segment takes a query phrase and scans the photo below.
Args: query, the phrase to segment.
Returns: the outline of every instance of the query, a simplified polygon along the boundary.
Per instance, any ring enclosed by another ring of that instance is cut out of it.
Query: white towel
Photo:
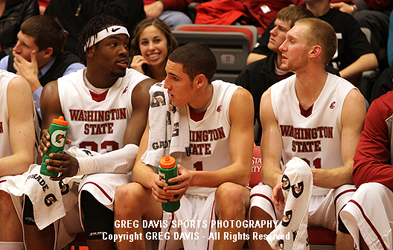
[[[7,180],[6,185],[11,195],[20,197],[26,194],[30,199],[34,208],[34,217],[37,227],[41,230],[61,218],[65,216],[67,211],[75,205],[77,201],[78,184],[83,176],[75,176],[71,178],[66,178],[62,181],[51,181],[48,176],[40,175],[40,165],[34,164],[30,166],[29,170],[22,175],[15,176]],[[67,152],[74,157],[79,156],[87,156],[86,150],[78,149],[75,147],[71,147]]]
[[[175,154],[185,152],[189,145],[189,136],[188,115],[186,106],[184,105],[180,107],[174,107],[171,103],[167,90],[163,86],[165,82],[160,82],[153,85],[149,90],[150,98],[149,121],[150,128],[149,129],[149,141],[148,148],[142,157],[142,161],[146,164],[153,166],[158,166],[159,160],[166,155],[171,155],[178,159],[179,154]]]
[[[268,235],[267,240],[270,245],[273,249],[294,250],[300,250],[309,249],[307,229],[308,221],[308,208],[312,193],[313,183],[313,179],[311,170],[307,163],[299,158],[295,157],[286,164],[286,169],[282,178],[282,189],[286,202],[282,222]]]

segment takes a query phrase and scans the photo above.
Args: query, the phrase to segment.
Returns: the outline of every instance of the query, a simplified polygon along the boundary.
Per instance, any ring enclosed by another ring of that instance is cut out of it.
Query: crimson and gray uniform
[[[140,82],[148,77],[132,69],[127,69],[127,74],[123,77],[119,78],[115,84],[102,94],[96,94],[91,92],[83,82],[87,80],[84,75],[85,69],[58,79],[58,89],[62,112],[65,118],[69,123],[69,131],[66,137],[72,141],[71,146],[75,146],[79,148],[85,148],[102,154],[123,147],[123,140],[127,125],[131,117],[133,110],[131,99],[133,88]],[[113,200],[116,188],[120,185],[131,181],[130,175],[124,174],[96,174],[90,175],[83,179],[80,185],[80,190],[88,190],[101,203],[113,210]]]
[[[125,76],[118,79],[115,84],[106,91],[100,94],[92,93],[86,85],[87,80],[85,76],[86,68],[69,74],[58,79],[58,91],[62,112],[69,127],[67,138],[73,142],[66,147],[76,146],[87,151],[79,150],[83,155],[73,155],[81,157],[90,155],[89,150],[103,154],[110,151],[123,148],[123,140],[127,125],[131,117],[133,110],[131,100],[132,92],[136,85],[148,77],[132,69],[127,69]],[[131,174],[114,174],[110,173],[100,174],[93,174],[85,176],[77,176],[65,179],[61,182],[53,182],[46,176],[38,174],[36,169],[40,165],[32,165],[27,173],[15,179],[14,183],[33,183],[34,195],[31,195],[31,188],[22,192],[27,193],[34,207],[34,219],[38,228],[42,229],[54,222],[56,235],[55,249],[61,249],[73,239],[77,233],[82,231],[80,219],[80,210],[78,206],[78,194],[83,190],[90,192],[97,200],[108,208],[113,210],[113,201],[116,188],[122,184],[131,182]],[[61,209],[42,215],[42,212],[57,206]],[[15,195],[20,195],[20,191],[16,190]],[[41,187],[42,182],[46,184],[45,188]],[[48,195],[51,195],[51,199],[47,200]],[[41,201],[45,198],[45,202]],[[65,210],[65,214],[61,210]]]
[[[210,104],[206,111],[202,120],[198,121],[194,121],[188,112],[188,120],[190,132],[190,148],[188,153],[183,153],[181,159],[181,165],[188,170],[207,171],[215,171],[226,167],[232,164],[229,154],[229,145],[231,125],[229,118],[229,109],[231,100],[234,93],[239,87],[219,80],[212,82],[213,88],[213,96]],[[213,238],[209,239],[209,233],[215,231],[215,227],[211,225],[211,221],[215,219],[214,212],[214,197],[216,188],[194,187],[190,187],[180,201],[181,207],[175,212],[173,218],[171,213],[164,212],[163,219],[170,225],[172,220],[178,220],[182,221],[189,220],[203,222],[199,225],[191,226],[184,225],[180,228],[175,228],[183,233],[194,233],[191,239],[183,241],[184,249],[212,249],[213,245]],[[159,249],[174,249],[179,242],[173,234],[168,240],[160,240]],[[166,227],[161,230],[165,232],[173,228]]]
[[[331,169],[343,166],[343,162],[341,149],[342,141],[341,135],[342,125],[342,109],[345,99],[350,91],[355,88],[352,84],[345,80],[329,73],[326,82],[322,91],[312,107],[312,112],[306,117],[302,114],[295,90],[296,74],[276,84],[271,87],[271,100],[274,114],[277,120],[283,142],[282,155],[284,165],[295,156],[303,159],[313,168]],[[354,185],[345,185],[333,190],[314,186],[309,209],[309,225],[323,226],[332,230],[336,230],[336,220],[339,210],[334,207],[341,208],[349,200],[355,189]],[[274,219],[280,219],[281,215],[274,207],[271,200],[272,190],[269,186],[261,183],[252,189],[251,194],[251,206],[257,206],[264,210]]]

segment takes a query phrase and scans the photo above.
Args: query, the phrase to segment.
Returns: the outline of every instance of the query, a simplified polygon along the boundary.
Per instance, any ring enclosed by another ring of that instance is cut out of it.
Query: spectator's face
[[[286,39],[282,45],[279,48],[282,54],[282,63],[280,67],[281,70],[295,72],[305,66],[308,62],[308,55],[310,51],[310,47],[307,43],[307,40],[303,34],[306,32],[307,27],[303,25],[296,25],[286,33]]]
[[[166,61],[167,61],[168,53],[167,40],[164,34],[153,25],[151,25],[144,29],[140,36],[139,43],[139,47],[142,55],[152,66],[159,65],[165,65]]]
[[[290,30],[290,23],[291,22],[278,19],[276,19],[274,23],[275,27],[270,31],[270,37],[268,45],[268,48],[273,51],[277,53],[280,53],[279,48],[281,45],[285,40],[286,33]]]
[[[36,51],[37,53],[37,60],[40,56],[40,55],[38,47],[34,42],[34,38],[25,34],[20,31],[17,35],[18,41],[16,45],[15,45],[13,49],[14,53],[18,54],[26,60],[30,62],[31,62],[31,55],[32,51]]]
[[[183,65],[168,60],[165,68],[167,75],[165,79],[164,88],[168,89],[168,93],[172,103],[176,108],[185,104],[189,104],[192,108],[194,102],[198,101],[196,94],[196,88],[194,83],[187,74],[183,72]]]
[[[92,54],[93,58],[87,63],[94,65],[98,71],[103,72],[107,72],[113,77],[124,77],[128,64],[129,48],[128,49],[129,40],[128,36],[123,34],[118,35],[112,35],[96,44],[93,49]]]

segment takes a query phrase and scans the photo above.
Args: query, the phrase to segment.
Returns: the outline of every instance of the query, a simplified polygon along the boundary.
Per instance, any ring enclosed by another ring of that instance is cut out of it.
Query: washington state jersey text
[[[328,138],[333,139],[333,127],[323,127],[323,126],[315,128],[297,128],[290,125],[280,125],[282,137],[291,137],[298,140],[308,140],[306,141],[300,141],[292,140],[292,152],[321,152],[321,141],[316,139]]]
[[[126,119],[126,108],[117,108],[119,109],[103,110],[77,110],[69,109],[71,118],[72,121],[79,121],[100,122],[111,121],[117,120],[121,120]]]
[[[104,110],[76,110],[70,109],[70,116],[72,121],[77,121],[98,122],[102,122],[121,120],[127,120],[126,112],[126,108],[116,108],[118,109]],[[113,134],[113,130],[114,124],[113,122],[106,123],[102,123],[94,124],[89,123],[84,125],[84,134],[87,135],[111,134]]]
[[[281,131],[281,133],[283,137],[285,136],[292,137],[295,139],[303,139],[305,140],[323,138],[333,138],[333,127],[323,127],[323,126],[315,128],[300,128],[294,127],[290,125],[280,125]]]
[[[199,143],[199,142],[208,142],[220,140],[226,138],[225,132],[223,127],[219,127],[221,128],[216,129],[197,131],[190,131],[190,142],[198,142],[197,144],[190,143],[191,155],[211,155],[211,143]]]

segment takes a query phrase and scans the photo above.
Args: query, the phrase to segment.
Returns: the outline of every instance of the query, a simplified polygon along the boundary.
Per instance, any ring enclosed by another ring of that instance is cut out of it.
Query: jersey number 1
[[[198,171],[203,171],[203,163],[202,165],[203,162],[202,161],[197,161],[199,162],[195,162],[193,165],[197,172]]]
[[[321,158],[316,158],[315,160],[314,158],[313,164],[314,168],[319,169],[321,168]],[[304,160],[311,168],[312,166],[310,165],[310,161],[308,159],[304,158],[301,159]]]

